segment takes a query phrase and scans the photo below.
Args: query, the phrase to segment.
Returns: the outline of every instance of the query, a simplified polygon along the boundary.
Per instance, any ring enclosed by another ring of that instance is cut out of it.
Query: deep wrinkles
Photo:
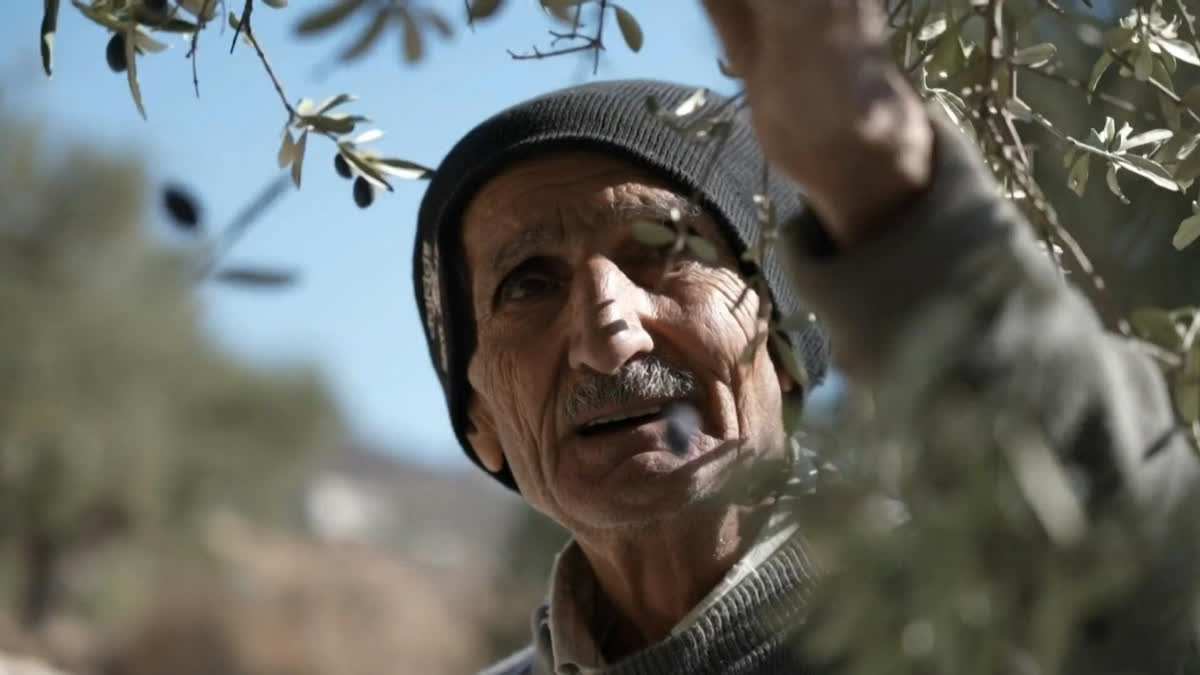
[[[679,399],[693,396],[698,390],[697,379],[693,372],[676,367],[653,355],[647,355],[627,363],[613,375],[594,374],[580,380],[571,385],[566,401],[566,415],[573,423],[579,421],[590,412],[640,401],[658,401]]]

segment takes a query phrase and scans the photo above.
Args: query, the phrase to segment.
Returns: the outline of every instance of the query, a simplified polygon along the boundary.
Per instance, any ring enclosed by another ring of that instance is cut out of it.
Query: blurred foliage
[[[1200,440],[1200,276],[1194,272],[1200,234],[1200,38],[1197,6],[1189,0],[880,0],[889,16],[892,54],[922,96],[974,139],[1004,194],[1024,211],[1059,268],[1089,296],[1107,326],[1140,343],[1168,375],[1180,429]],[[872,458],[861,481],[823,488],[805,510],[818,554],[840,562],[819,601],[809,649],[844,662],[851,673],[901,672],[1054,673],[1067,662],[1070,645],[1087,638],[1098,612],[1152,575],[1145,543],[1119,514],[1096,519],[1071,498],[1070,474],[1043,439],[1001,402],[976,400],[968,391],[951,390],[946,396],[890,402],[917,420],[935,416],[948,424],[893,430],[882,439],[854,434],[827,445]],[[141,109],[134,61],[158,49],[153,35],[184,30],[194,59],[200,35],[228,27],[254,49],[287,113],[278,161],[299,185],[308,134],[324,135],[338,146],[333,169],[355,182],[353,196],[360,206],[370,205],[386,174],[425,179],[425,167],[360,149],[381,135],[373,130],[353,136],[365,117],[333,111],[353,97],[337,93],[320,103],[289,100],[249,22],[256,2],[220,0],[95,0],[73,5],[114,35],[109,58]],[[502,0],[447,1],[438,10],[412,0],[324,0],[295,9],[297,36],[350,31],[352,40],[336,57],[346,64],[372,51],[389,32],[397,34],[403,63],[430,58],[432,37],[451,38],[456,12],[467,25],[519,8]],[[645,31],[629,9],[608,0],[538,0],[550,44],[510,54],[515,60],[574,55],[590,60],[594,72],[615,34],[634,52],[661,34]],[[648,101],[648,110],[681,133],[719,148],[730,120],[745,104],[738,94],[723,105],[707,106],[703,89],[683,101]],[[562,540],[533,515],[513,544],[504,583],[543,584],[550,555]],[[706,255],[706,242],[665,226],[637,229],[646,244]],[[746,195],[757,200],[764,238],[746,257],[752,263],[772,246],[777,223],[766,196]],[[46,71],[51,72],[58,1],[45,0],[46,16],[40,29]],[[882,527],[894,495],[904,495],[907,514],[904,528]],[[498,631],[498,646],[525,634],[527,612],[521,607],[512,632]],[[83,248],[106,268],[123,254]],[[776,330],[816,317],[774,317]],[[1196,542],[1195,530],[1180,530],[1176,541]]]
[[[205,337],[193,296],[192,258],[151,243],[142,227],[144,177],[132,162],[113,162],[76,147],[54,161],[37,131],[0,120],[0,328],[5,340],[0,366],[0,534],[0,601],[32,626],[59,605],[84,603],[83,596],[63,597],[61,579],[64,562],[114,541],[135,541],[144,549],[185,550],[193,536],[197,515],[218,504],[263,516],[279,517],[299,469],[335,428],[331,406],[315,377],[306,372],[256,373],[217,351]],[[130,559],[118,557],[106,568],[120,574]],[[96,611],[112,610],[114,603],[92,603]]]

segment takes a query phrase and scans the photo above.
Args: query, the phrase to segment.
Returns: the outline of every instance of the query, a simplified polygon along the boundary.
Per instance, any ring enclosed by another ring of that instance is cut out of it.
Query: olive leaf
[[[363,178],[377,187],[392,191],[392,186],[387,181],[383,173],[375,166],[361,155],[360,151],[351,142],[343,141],[338,144],[339,151],[359,173]]]
[[[1200,236],[1200,213],[1190,217],[1181,222],[1173,238],[1172,243],[1177,250],[1182,250],[1196,241]]]
[[[284,8],[288,6],[288,0],[262,0],[265,4],[272,8],[279,9]]]
[[[673,242],[680,236],[676,230],[660,223],[644,220],[637,220],[631,226],[632,235],[637,241],[650,246],[659,247]]]
[[[1159,163],[1141,156],[1130,154],[1113,155],[1116,161],[1125,169],[1140,176],[1165,189],[1173,191],[1180,191],[1179,186],[1168,170]]]
[[[343,61],[349,61],[359,58],[364,54],[377,42],[388,22],[390,14],[385,8],[376,13],[368,27],[362,32],[358,38],[339,55],[339,59]]]
[[[294,152],[295,144],[290,131],[285,128],[280,148],[278,152],[277,161],[279,168],[283,168],[291,164],[294,158]]]
[[[674,115],[678,117],[686,117],[691,115],[704,106],[708,99],[708,90],[704,88],[700,88],[683,101],[674,111]]]
[[[614,5],[619,29],[626,44],[632,51],[637,52],[642,48],[644,41],[644,34],[639,24],[633,15],[623,7]]]
[[[60,6],[60,0],[44,0],[44,8],[40,31],[40,49],[42,62],[45,73],[49,78],[53,73],[53,52],[57,26],[57,19]]]
[[[270,289],[293,285],[298,280],[298,274],[290,270],[283,270],[258,267],[243,267],[239,266],[220,269],[214,275],[215,280],[229,284],[260,289]]]
[[[806,369],[799,361],[794,351],[783,336],[779,332],[772,331],[770,335],[770,344],[775,356],[787,373],[801,389],[807,391],[809,384],[809,379]]]
[[[427,179],[433,176],[434,170],[428,167],[410,161],[394,158],[380,158],[372,162],[381,172],[405,179]]]
[[[137,78],[136,57],[136,45],[135,36],[137,32],[136,28],[131,27],[125,34],[125,51],[127,80],[131,95],[138,111],[144,120],[147,119]]]
[[[351,141],[355,145],[368,143],[377,140],[385,135],[385,132],[379,129],[371,129],[362,133]]]
[[[401,13],[403,28],[403,37],[402,41],[404,58],[407,63],[415,63],[420,61],[424,51],[422,34],[419,29],[419,25],[409,12],[406,11]]]
[[[697,259],[710,264],[716,264],[719,260],[719,256],[718,251],[715,245],[707,239],[702,236],[696,235],[687,236],[686,243],[687,247]]]
[[[1115,165],[1110,165],[1105,176],[1106,183],[1110,191],[1123,203],[1129,205],[1130,201],[1124,194],[1117,179],[1118,167]]]
[[[342,93],[332,96],[317,104],[314,111],[314,114],[321,115],[345,103],[357,100],[354,95]]]
[[[1082,197],[1084,196],[1089,175],[1090,163],[1090,155],[1085,153],[1078,157],[1075,161],[1068,176],[1068,186],[1077,196]]]
[[[363,5],[365,0],[339,0],[338,2],[313,12],[302,18],[294,30],[300,35],[309,35],[326,30],[340,23],[350,16],[353,12]]]
[[[1182,332],[1172,313],[1158,308],[1140,308],[1135,310],[1130,314],[1129,321],[1134,330],[1140,337],[1172,351],[1180,349],[1182,344]]]
[[[426,20],[436,29],[443,38],[448,39],[452,38],[454,34],[453,26],[439,13],[431,10],[424,15]]]
[[[1184,365],[1176,375],[1173,396],[1177,412],[1184,423],[1190,425],[1200,421],[1200,340],[1189,346],[1184,346],[1188,350],[1184,358]]]
[[[499,8],[502,3],[501,0],[472,0],[468,9],[468,18],[472,21],[479,19],[484,19],[493,15]]]
[[[1113,63],[1113,57],[1107,52],[1103,52],[1093,67],[1088,84],[1088,93],[1094,93],[1102,78],[1109,68]]]
[[[1057,48],[1051,43],[1043,43],[1018,50],[1012,55],[1012,61],[1015,65],[1036,67],[1044,65],[1054,58],[1057,53]]]
[[[202,21],[207,21],[211,20],[216,16],[218,0],[177,0],[178,5],[183,9]]]
[[[1193,112],[1200,115],[1200,85],[1195,85],[1188,90],[1182,98],[1185,105]]]
[[[298,190],[301,186],[301,180],[302,168],[305,155],[308,132],[304,131],[301,135],[292,152],[293,158],[291,174],[293,182]]]

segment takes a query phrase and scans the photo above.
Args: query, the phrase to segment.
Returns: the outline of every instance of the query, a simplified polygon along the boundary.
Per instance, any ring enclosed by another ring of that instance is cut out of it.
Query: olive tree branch
[[[263,65],[281,101],[289,115],[289,123],[299,117],[295,108],[291,103],[285,93],[281,82],[274,71],[264,51],[255,36],[249,21],[249,10],[243,14],[243,19],[238,26],[238,32],[243,33],[254,49],[259,59]],[[251,5],[252,0],[247,0],[247,8]]]
[[[241,17],[236,28],[231,42],[230,53],[232,54],[237,43],[237,40],[244,27],[248,33],[250,27],[249,23],[253,7],[253,0],[246,0]]]
[[[562,40],[585,40],[582,44],[575,45],[543,52],[534,45],[532,52],[522,53],[517,53],[511,50],[506,50],[510,57],[515,60],[537,60],[575,53],[585,52],[590,50],[594,52],[593,75],[598,72],[600,52],[604,50],[603,37],[609,0],[598,0],[597,27],[595,35],[583,35],[578,32],[580,25],[580,7],[576,7],[574,23],[570,32],[563,33],[548,31],[553,38],[552,46]]]
[[[192,73],[194,89],[196,97],[199,98],[199,87],[197,70],[197,66],[198,52],[197,54],[199,35],[207,25],[207,21],[206,17],[212,5],[216,0],[205,0],[197,18],[198,22],[197,29],[192,33],[189,51],[185,56],[191,60]]]

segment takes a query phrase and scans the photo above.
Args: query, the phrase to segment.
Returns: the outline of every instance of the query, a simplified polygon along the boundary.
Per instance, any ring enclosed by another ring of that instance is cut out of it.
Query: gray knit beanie
[[[648,98],[670,108],[686,100],[697,88],[646,80],[596,82],[553,92],[511,107],[478,125],[456,144],[437,169],[420,206],[413,265],[415,293],[430,353],[445,393],[453,427],[463,449],[472,460],[479,463],[466,438],[470,389],[466,379],[467,365],[475,347],[473,313],[461,272],[461,218],[471,198],[486,181],[519,160],[562,151],[589,150],[624,159],[673,184],[683,196],[699,195],[700,205],[713,217],[738,256],[759,242],[760,226],[752,196],[761,190],[763,156],[744,115],[730,115],[731,128],[713,170],[705,171],[715,149],[713,143],[700,142],[670,128],[647,109]],[[829,341],[816,323],[786,334],[799,362],[806,368],[811,387],[825,376],[830,356]],[[760,271],[770,291],[776,318],[806,312],[771,252],[758,270],[747,264],[744,272]],[[798,218],[803,210],[799,187],[773,171],[768,189],[781,224]],[[494,477],[510,488],[517,489],[507,466]],[[700,112],[715,110],[725,100],[712,94]]]

